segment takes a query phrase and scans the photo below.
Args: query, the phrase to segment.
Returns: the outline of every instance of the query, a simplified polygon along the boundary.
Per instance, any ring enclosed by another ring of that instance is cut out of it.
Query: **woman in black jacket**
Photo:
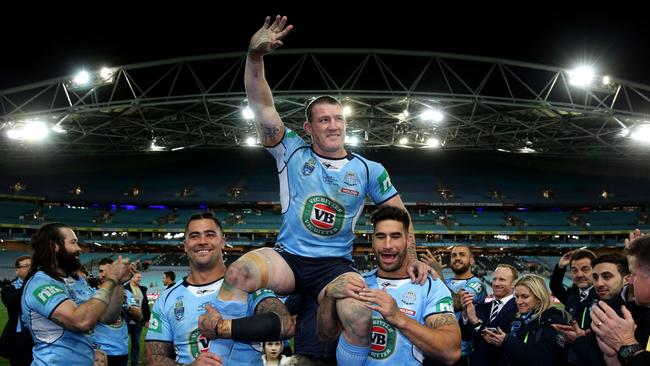
[[[537,275],[529,274],[523,276],[516,282],[514,291],[518,313],[506,333],[502,329],[484,331],[483,336],[487,342],[502,348],[510,365],[535,366],[562,365],[565,359],[565,341],[562,335],[552,328],[550,324],[567,324],[570,320],[570,315],[564,311],[552,306],[550,300],[551,296],[543,278]]]

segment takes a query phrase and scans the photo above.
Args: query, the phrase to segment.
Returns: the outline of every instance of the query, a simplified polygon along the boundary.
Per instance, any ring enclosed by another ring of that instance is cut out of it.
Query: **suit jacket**
[[[483,303],[475,305],[476,316],[483,322],[481,328],[477,331],[469,323],[464,325],[461,319],[461,331],[465,339],[473,339],[473,351],[469,356],[469,363],[471,366],[478,365],[480,366],[507,365],[504,352],[499,348],[489,344],[485,341],[481,335],[481,330],[487,327],[501,328],[501,330],[507,333],[509,332],[509,327],[517,311],[514,296],[506,303],[502,307],[494,321],[490,322],[490,316],[492,303]]]
[[[31,335],[26,328],[22,325],[22,332],[16,333],[21,311],[21,296],[23,291],[22,287],[17,290],[12,283],[2,288],[1,293],[1,298],[7,309],[8,319],[5,327],[0,338],[0,355],[7,358],[22,357],[31,357],[33,344]]]
[[[143,295],[143,299],[141,304],[140,305],[143,317],[142,324],[144,325],[150,318],[150,309],[147,297],[147,287],[145,287],[140,285],[137,287],[139,287]],[[130,282],[126,282],[124,286],[125,290],[132,293]],[[131,320],[129,315],[127,320]]]

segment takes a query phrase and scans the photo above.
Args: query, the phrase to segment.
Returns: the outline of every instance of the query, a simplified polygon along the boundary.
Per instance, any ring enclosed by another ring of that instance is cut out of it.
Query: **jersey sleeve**
[[[154,304],[149,322],[149,326],[146,338],[147,341],[156,341],[173,342],[173,338],[171,329],[171,325],[168,320],[166,314],[164,307],[166,307],[162,297],[159,297]]]
[[[426,300],[425,314],[425,318],[431,315],[445,313],[453,314],[454,309],[453,306],[453,301],[451,291],[444,284],[441,280],[433,280],[429,278],[431,284],[431,288],[428,293]]]
[[[368,194],[374,202],[377,205],[381,204],[393,197],[397,194],[397,189],[393,186],[387,171],[381,164],[374,162],[369,162],[368,166],[369,172],[369,187]]]
[[[285,132],[283,138],[280,143],[272,147],[268,147],[266,148],[276,160],[276,166],[279,172],[283,169],[291,155],[299,148],[306,144],[302,138],[294,131],[285,126]]]
[[[470,292],[474,295],[474,303],[481,303],[485,301],[486,296],[487,292],[484,285],[479,278],[473,276],[465,285],[463,290]]]
[[[275,294],[272,290],[263,288],[265,289],[259,289],[249,295],[248,300],[248,310],[247,315],[253,315],[257,306],[264,300],[272,297],[277,298]]]
[[[68,290],[64,284],[52,278],[44,276],[39,276],[39,278],[34,278],[30,288],[25,291],[23,295],[26,303],[29,308],[45,317],[50,318],[52,314],[59,305],[66,300],[71,299]]]

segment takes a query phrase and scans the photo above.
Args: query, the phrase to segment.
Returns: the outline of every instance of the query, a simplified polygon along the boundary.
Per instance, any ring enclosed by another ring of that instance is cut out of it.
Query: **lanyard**
[[[586,313],[588,309],[588,307],[585,307],[583,311],[582,317],[581,324],[580,328],[583,329],[584,329],[584,325],[586,316]]]
[[[528,338],[529,334],[529,330],[525,335],[523,342],[523,343],[527,343]]]

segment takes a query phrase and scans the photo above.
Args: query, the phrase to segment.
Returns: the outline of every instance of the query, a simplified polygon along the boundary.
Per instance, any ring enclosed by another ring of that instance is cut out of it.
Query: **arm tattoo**
[[[175,356],[172,343],[155,341],[145,341],[144,360],[145,365],[175,366],[180,365],[174,361]]]
[[[272,312],[278,315],[281,321],[281,337],[288,337],[288,331],[290,330],[293,319],[291,315],[285,305],[278,299],[273,297],[262,300],[258,305],[255,310],[255,314],[261,314],[265,313]]]
[[[429,317],[426,322],[429,328],[434,329],[444,326],[453,325],[458,325],[457,320],[453,314],[437,314]]]
[[[274,140],[279,132],[279,128],[278,128],[274,126],[261,126],[261,130],[262,134],[261,135],[261,139],[264,141]]]

